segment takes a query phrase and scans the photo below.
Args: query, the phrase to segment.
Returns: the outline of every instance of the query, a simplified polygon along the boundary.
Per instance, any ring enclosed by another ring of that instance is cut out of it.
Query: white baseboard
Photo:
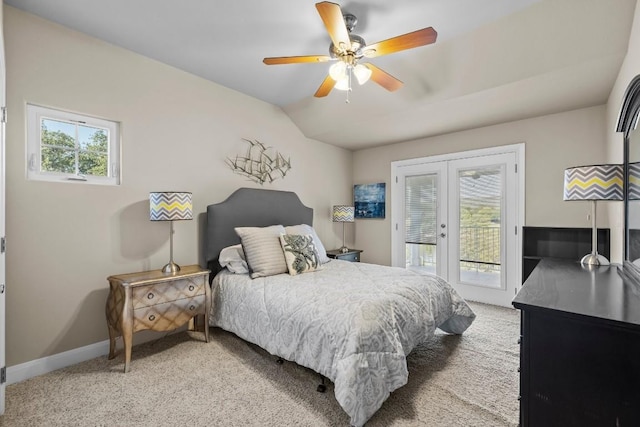
[[[94,358],[108,355],[109,351],[109,340],[99,342],[60,353],[27,362],[17,365],[7,367],[7,385],[17,383],[39,375],[41,375],[72,365],[86,361]],[[186,324],[178,328],[168,332],[155,332],[147,330],[137,332],[133,337],[133,347],[146,342],[156,340],[164,336],[184,331],[186,330],[188,325]],[[122,351],[122,341],[119,336],[116,341],[116,349]]]
[[[107,355],[109,351],[109,340],[103,341],[53,355],[12,366],[7,368],[7,385],[9,385],[23,381],[36,376],[44,374],[75,364],[98,357]]]

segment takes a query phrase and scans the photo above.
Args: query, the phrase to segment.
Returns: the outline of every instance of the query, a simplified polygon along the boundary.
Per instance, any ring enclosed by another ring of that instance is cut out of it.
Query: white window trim
[[[26,176],[28,180],[105,185],[120,185],[120,127],[118,122],[52,108],[45,107],[27,103],[27,139],[26,162]],[[41,129],[40,125],[42,117],[64,121],[79,122],[89,125],[108,129],[110,134],[109,143],[109,176],[103,177],[87,175],[79,176],[74,174],[44,171],[40,169],[41,155]]]

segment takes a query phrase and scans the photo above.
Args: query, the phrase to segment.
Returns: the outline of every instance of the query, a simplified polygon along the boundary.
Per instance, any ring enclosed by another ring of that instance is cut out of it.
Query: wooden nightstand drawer
[[[178,328],[183,325],[198,314],[205,314],[205,297],[204,295],[191,298],[186,298],[142,308],[134,310],[134,319],[133,332],[149,329],[157,331],[165,331]]]
[[[357,249],[350,249],[346,252],[342,252],[342,251],[338,249],[336,250],[331,250],[327,251],[327,256],[330,258],[353,262],[360,262],[360,254],[364,251]]]
[[[336,258],[341,260],[355,262],[359,262],[360,260],[360,254],[355,252],[353,253],[345,253],[347,254],[337,256]]]
[[[134,309],[145,307],[185,298],[190,298],[199,295],[205,295],[205,284],[202,277],[195,277],[154,284],[132,288],[132,303]]]

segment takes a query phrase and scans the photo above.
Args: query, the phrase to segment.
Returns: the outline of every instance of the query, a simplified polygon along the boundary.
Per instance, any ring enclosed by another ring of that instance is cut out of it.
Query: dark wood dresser
[[[554,426],[599,427],[623,427],[640,426],[640,290],[637,284],[620,276],[617,265],[597,267],[591,270],[580,265],[578,261],[544,258],[535,268],[513,301],[513,305],[521,311],[520,362],[520,422],[522,427]]]

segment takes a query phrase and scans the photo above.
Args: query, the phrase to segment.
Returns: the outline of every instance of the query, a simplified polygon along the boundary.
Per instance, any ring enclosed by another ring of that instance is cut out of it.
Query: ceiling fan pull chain
[[[348,68],[347,79],[348,77],[348,86],[346,99],[345,103],[349,104],[350,103],[350,99],[349,99],[351,91],[352,91],[351,81],[352,73],[352,68],[350,65]]]

